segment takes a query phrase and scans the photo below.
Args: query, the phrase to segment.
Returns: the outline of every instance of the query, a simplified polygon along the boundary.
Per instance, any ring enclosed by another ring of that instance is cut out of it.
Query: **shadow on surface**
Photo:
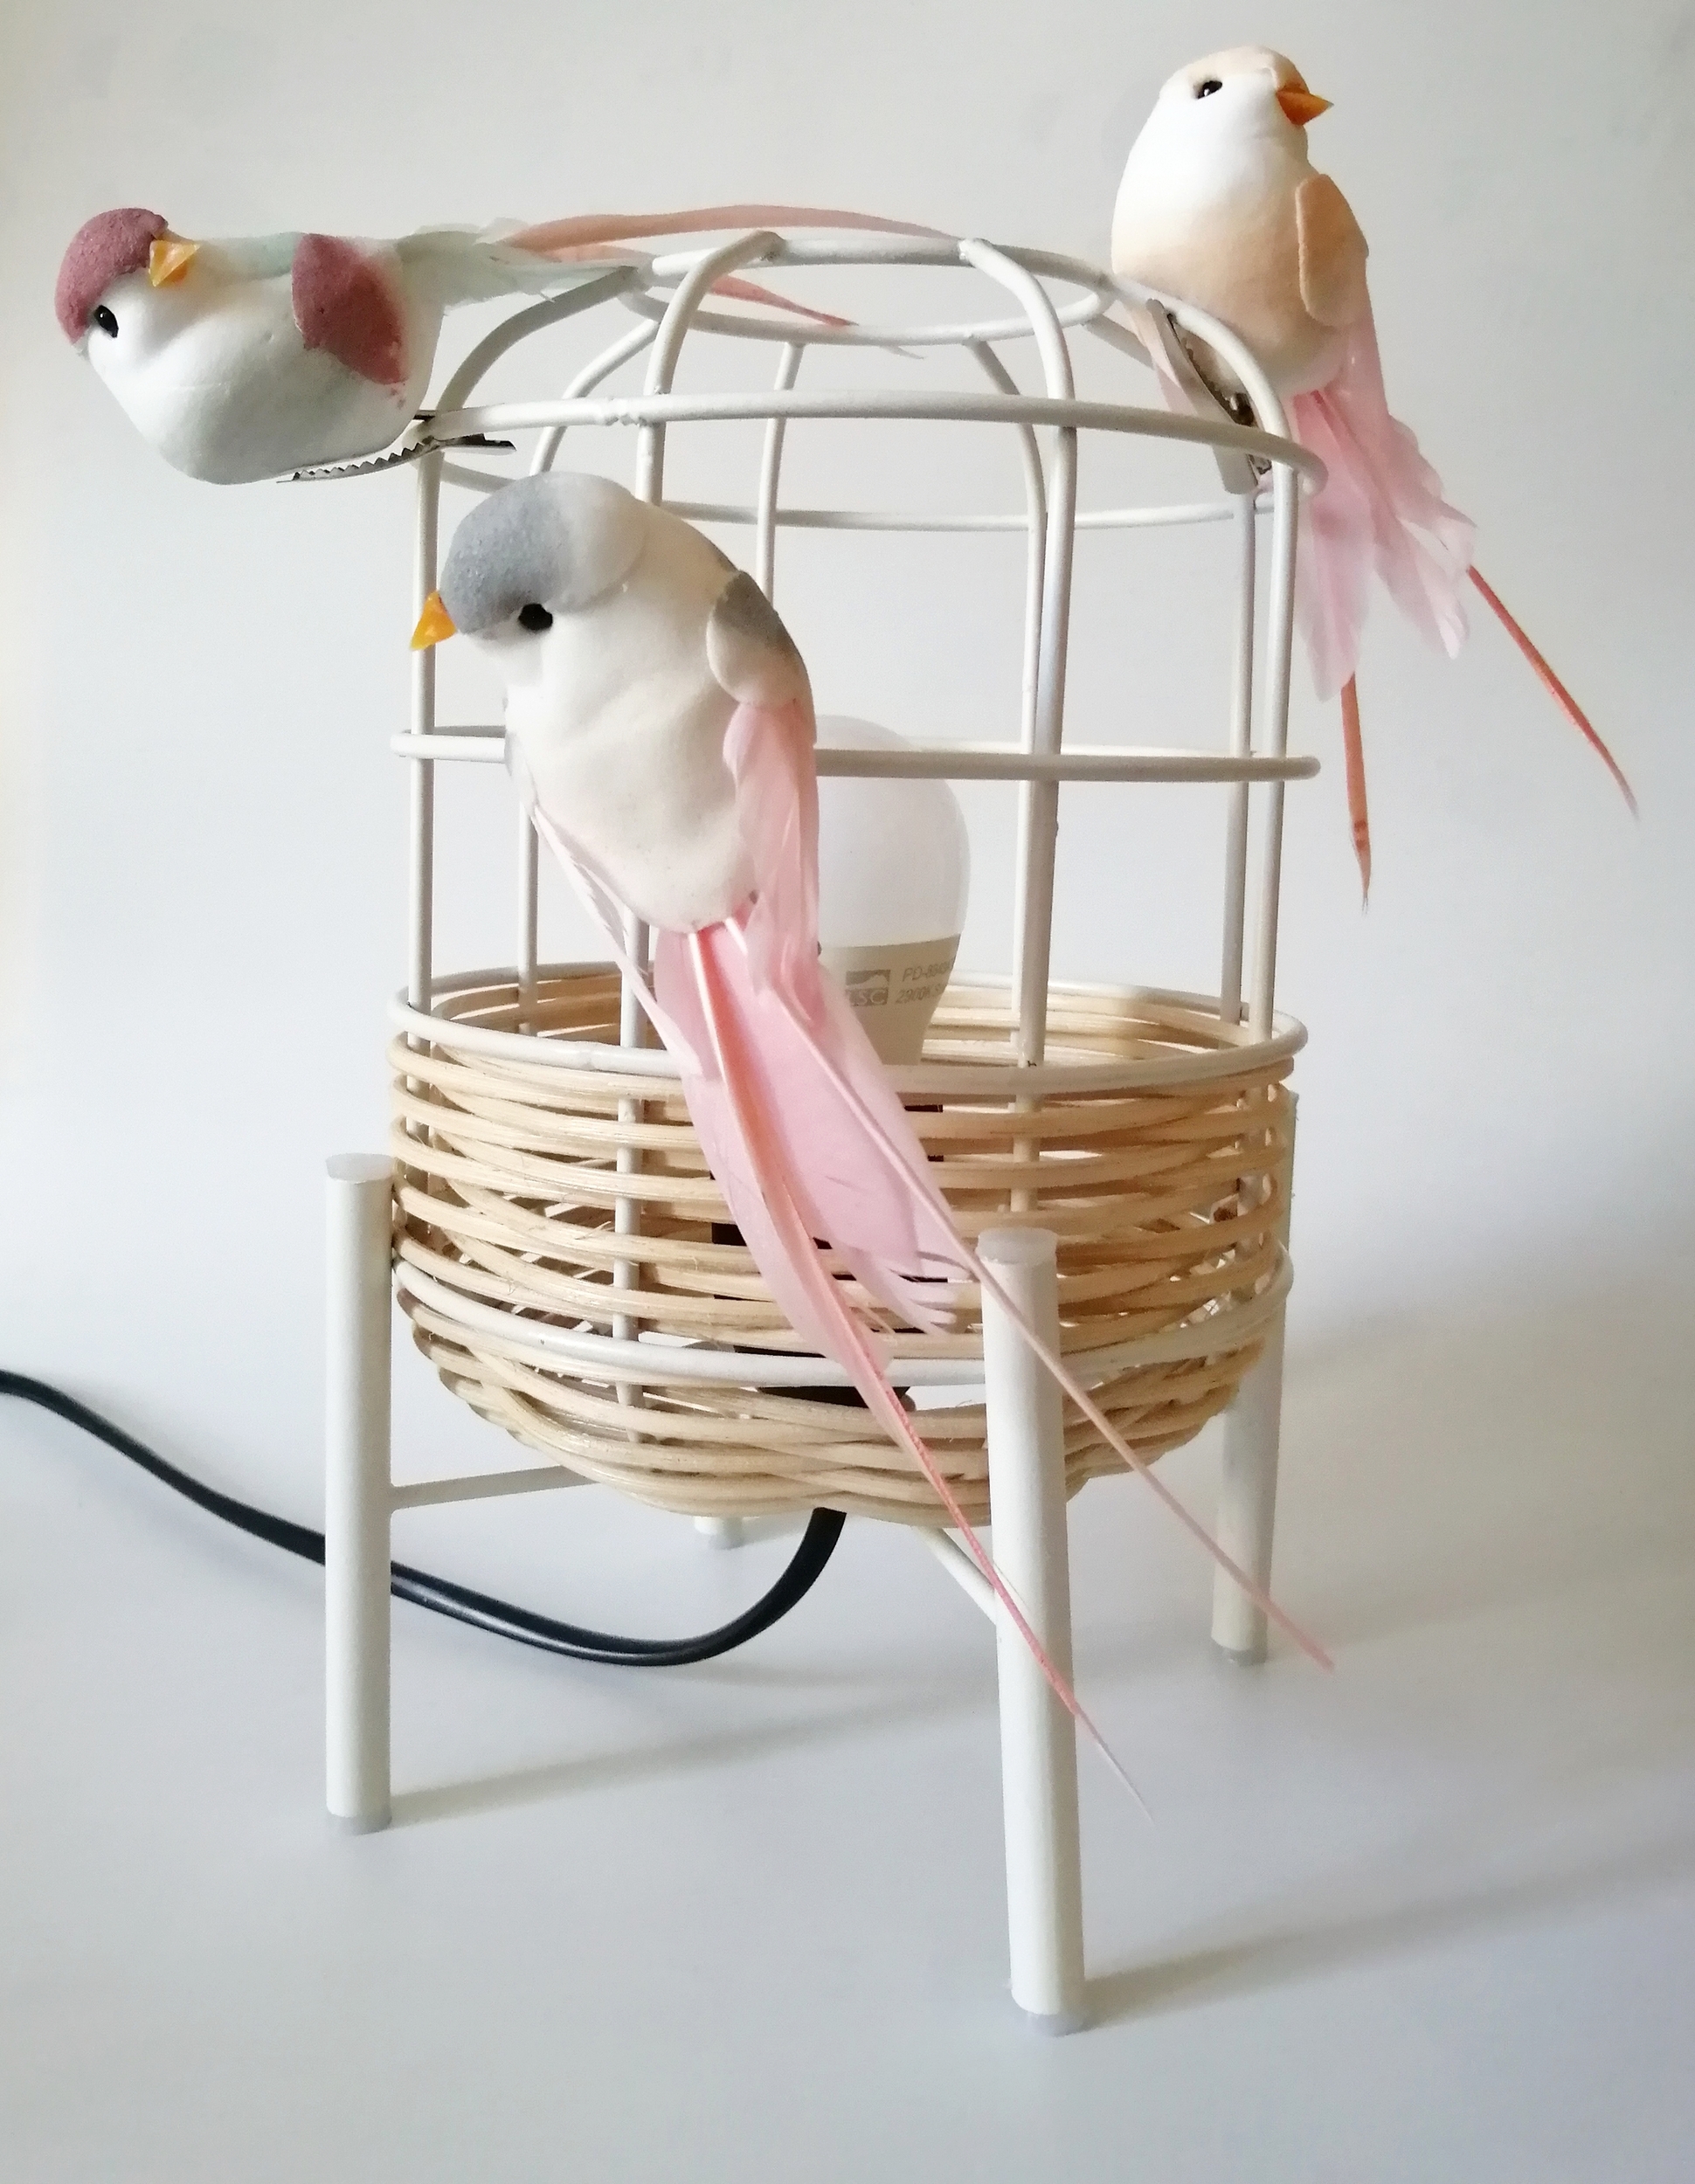
[[[1297,1916],[1238,1936],[1183,1948],[1154,1962],[1109,1973],[1089,1982],[1090,2015],[1098,2022],[1163,2014],[1253,1994],[1454,1941],[1480,1939],[1573,1911],[1594,1910],[1653,1890],[1695,1880],[1695,1829],[1685,1834],[1536,1874],[1502,1878],[1408,1902],[1363,1907],[1352,1913],[1318,1912],[1309,1921]]]
[[[1678,1568],[1695,1532],[1695,1471],[1687,1450],[1690,1296],[1663,1281],[1495,1316],[1451,1313],[1379,1327],[1290,1358],[1278,1592],[1339,1655],[1337,1738],[1353,1734],[1361,1693],[1402,1743],[1436,1760],[1497,1731],[1491,1711],[1529,1700],[1513,1723],[1515,1776],[1562,1794],[1677,1748],[1695,1625]],[[397,1822],[414,1825],[759,1758],[976,1711],[992,1737],[993,1660],[931,1668],[918,1691],[898,1661],[801,1663],[747,1655],[695,1672],[716,1693],[827,1702],[826,1710],[771,1722],[725,1724],[700,1735],[409,1791],[394,1800]],[[1121,1976],[1116,1986],[1138,2007],[1242,1980],[1257,1984],[1472,1921],[1512,1918],[1583,1889],[1623,1884],[1629,1864],[1446,1895],[1439,1870],[1432,1903],[1369,1908],[1355,1919],[1252,1935]],[[1274,1738],[1280,1687],[1304,1668],[1281,1649],[1270,1675],[1221,1667],[1207,1641],[1209,1579],[1201,1567],[1174,1586],[1132,1595],[1135,1635],[1090,1630],[1079,1670],[1097,1688],[1218,1668],[1238,1723],[1246,1709]],[[1074,1558],[1096,1585],[1123,1549],[1159,1559],[1186,1553],[1127,1480],[1115,1503],[1086,1496],[1074,1519]],[[1213,1464],[1189,1457],[1185,1494],[1203,1516]]]
[[[397,1794],[392,1800],[393,1823],[399,1828],[523,1806],[570,1794],[676,1775],[848,1740],[867,1733],[941,1720],[976,1706],[986,1711],[993,1702],[979,1679],[932,1682],[927,1694],[898,1697],[784,1721],[722,1728],[695,1738],[657,1742],[645,1748],[597,1754]]]

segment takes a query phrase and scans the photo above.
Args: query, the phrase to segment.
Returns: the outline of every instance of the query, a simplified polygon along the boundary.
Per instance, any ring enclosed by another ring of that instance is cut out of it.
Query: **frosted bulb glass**
[[[820,926],[822,959],[841,983],[879,1054],[892,1063],[919,1060],[929,1023],[951,971],[963,928],[969,888],[969,840],[963,812],[951,786],[944,781],[827,778],[820,780]],[[911,748],[904,738],[864,721],[829,715],[817,722],[820,747]]]

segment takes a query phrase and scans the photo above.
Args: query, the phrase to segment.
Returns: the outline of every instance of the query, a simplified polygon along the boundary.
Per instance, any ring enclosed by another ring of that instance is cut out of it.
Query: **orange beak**
[[[432,591],[425,602],[411,639],[411,648],[414,650],[426,649],[457,633],[456,626],[438,591]]]
[[[1277,102],[1287,118],[1296,127],[1302,128],[1330,108],[1332,102],[1308,91],[1303,86],[1290,86],[1277,91]]]
[[[168,232],[155,238],[149,248],[148,268],[150,283],[156,287],[174,284],[184,278],[199,248],[198,244]]]

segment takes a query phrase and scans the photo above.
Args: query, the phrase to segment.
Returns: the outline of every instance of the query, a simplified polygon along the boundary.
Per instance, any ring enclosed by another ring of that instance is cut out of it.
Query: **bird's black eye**
[[[550,612],[543,605],[537,603],[526,604],[520,611],[517,619],[521,625],[527,630],[538,632],[551,627],[554,619]]]
[[[115,336],[119,330],[117,319],[111,308],[104,304],[99,304],[93,308],[90,314],[90,323],[109,335]]]
[[[1221,81],[1215,78],[1207,78],[1195,86],[1194,94],[1195,98],[1203,98],[1221,91],[1222,87]]]

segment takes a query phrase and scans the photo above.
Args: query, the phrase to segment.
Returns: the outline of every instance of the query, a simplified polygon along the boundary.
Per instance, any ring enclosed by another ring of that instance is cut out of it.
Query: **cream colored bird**
[[[1374,569],[1414,624],[1452,655],[1467,633],[1463,587],[1469,577],[1565,710],[1602,756],[1635,809],[1629,784],[1590,723],[1471,562],[1474,526],[1442,498],[1440,480],[1387,405],[1366,279],[1367,244],[1341,190],[1311,164],[1306,126],[1329,108],[1288,59],[1264,47],[1242,46],[1204,57],[1167,80],[1128,158],[1114,213],[1111,261],[1117,275],[1200,308],[1231,328],[1257,357],[1286,410],[1293,435],[1325,461],[1328,482],[1304,507],[1297,603],[1319,695],[1341,695],[1355,851],[1368,889],[1370,847],[1355,677],[1368,580]],[[1243,390],[1222,356],[1200,342],[1190,342],[1196,367],[1219,396],[1240,401]]]

